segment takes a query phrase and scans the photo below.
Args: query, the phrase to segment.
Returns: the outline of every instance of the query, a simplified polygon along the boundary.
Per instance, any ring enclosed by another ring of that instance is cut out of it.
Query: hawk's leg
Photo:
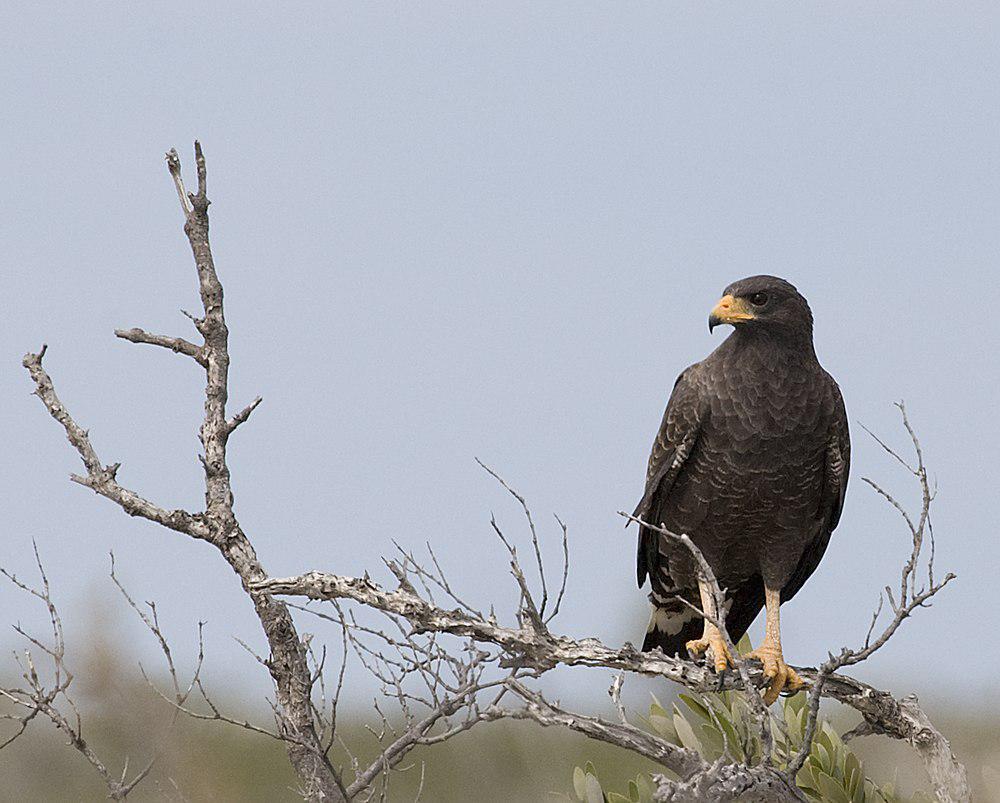
[[[746,657],[759,659],[763,665],[764,675],[770,681],[763,698],[765,705],[771,705],[783,690],[797,691],[805,685],[794,670],[785,663],[782,652],[780,633],[780,590],[765,588],[766,623],[765,638],[761,645]]]
[[[687,642],[685,646],[690,653],[695,656],[700,656],[710,649],[714,668],[717,673],[724,672],[728,666],[736,666],[733,658],[719,629],[705,618],[702,638]],[[718,621],[718,616],[711,588],[699,579],[699,588],[703,612]]]

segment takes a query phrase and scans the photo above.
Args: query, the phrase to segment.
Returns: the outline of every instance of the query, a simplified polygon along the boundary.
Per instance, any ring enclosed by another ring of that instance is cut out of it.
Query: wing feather
[[[659,508],[659,501],[670,489],[695,446],[707,406],[703,402],[698,377],[700,364],[694,364],[682,372],[676,381],[652,447],[648,463],[644,493],[633,515],[645,520]],[[658,535],[641,526],[638,541],[637,564],[637,579],[640,587],[653,572],[658,570]]]
[[[832,410],[831,423],[827,444],[823,488],[818,512],[821,524],[817,535],[804,551],[794,572],[781,591],[781,602],[789,600],[798,592],[817,567],[824,554],[834,530],[839,523],[844,503],[850,468],[850,441],[848,421],[842,396],[836,382],[827,375],[832,388]]]

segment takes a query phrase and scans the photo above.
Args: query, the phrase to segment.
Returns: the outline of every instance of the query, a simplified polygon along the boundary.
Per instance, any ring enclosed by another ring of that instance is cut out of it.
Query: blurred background
[[[795,282],[814,308],[819,358],[841,384],[853,425],[854,479],[841,525],[819,570],[782,616],[788,660],[807,665],[863,638],[880,588],[896,579],[909,542],[897,516],[858,479],[870,475],[915,506],[917,488],[856,426],[861,422],[898,447],[907,444],[892,402],[905,398],[939,491],[934,510],[938,568],[960,578],[855,674],[900,695],[913,692],[950,737],[985,800],[1000,767],[996,672],[1000,647],[986,626],[1000,557],[995,531],[998,372],[995,309],[1000,189],[1000,12],[994,4],[774,4],[758,9],[650,4],[234,4],[6,4],[0,12],[3,189],[0,386],[5,511],[0,564],[30,579],[36,540],[66,626],[81,702],[105,755],[138,761],[164,717],[136,668],[161,673],[156,643],[123,605],[108,577],[108,552],[135,597],[155,600],[182,669],[194,666],[198,620],[206,620],[206,679],[231,710],[267,721],[267,675],[235,639],[262,650],[263,637],[237,582],[211,548],[134,519],[66,479],[79,461],[36,399],[19,360],[48,342],[47,366],[62,397],[107,462],[122,461],[119,479],[165,506],[200,507],[203,495],[197,436],[203,392],[197,367],[167,352],[116,341],[115,326],[193,337],[180,309],[197,309],[197,284],[162,152],[177,146],[188,169],[195,136],[207,152],[215,257],[226,291],[234,408],[261,394],[265,402],[230,444],[238,515],[272,576],[318,569],[386,578],[379,556],[432,542],[456,588],[503,613],[516,601],[503,553],[488,528],[491,510],[513,537],[524,538],[517,507],[472,460],[481,457],[526,496],[543,528],[548,565],[558,567],[557,512],[570,527],[572,570],[559,630],[616,644],[640,639],[646,620],[645,594],[634,587],[634,536],[616,515],[640,497],[649,447],[675,376],[722,341],[707,331],[707,313],[729,281],[773,272]],[[428,754],[426,800],[533,800],[569,790],[572,765],[592,758],[632,774],[639,766],[561,733],[487,727]],[[184,722],[142,796],[205,799],[295,799],[281,747],[240,731]],[[19,800],[103,796],[83,761],[43,726],[0,756],[5,784]],[[603,711],[607,673],[555,672],[548,689],[565,700]],[[359,743],[376,686],[353,663],[345,703]],[[42,628],[45,611],[8,584],[0,588],[2,621]],[[635,682],[625,692],[636,710],[670,691]],[[909,755],[867,739],[886,773]],[[413,771],[395,785],[389,799],[413,799]],[[336,649],[336,634],[308,618],[301,625]],[[5,656],[24,645],[10,628],[0,634]],[[901,767],[904,784],[921,787],[922,774]],[[9,656],[0,677],[17,676]]]

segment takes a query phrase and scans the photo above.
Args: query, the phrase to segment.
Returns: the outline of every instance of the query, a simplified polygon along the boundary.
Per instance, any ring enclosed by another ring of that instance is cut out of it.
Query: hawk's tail
[[[687,657],[686,643],[702,636],[703,620],[697,613],[677,600],[670,600],[660,603],[650,595],[653,606],[651,617],[642,646],[644,652],[659,648],[668,656]]]
[[[705,622],[695,611],[675,598],[661,599],[655,592],[650,594],[650,600],[653,604],[652,616],[642,646],[642,651],[649,651],[658,647],[667,655],[687,657],[686,642],[701,638]],[[764,605],[764,589],[762,580],[756,576],[737,588],[733,594],[727,595],[726,625],[733,643],[739,642]],[[697,592],[693,592],[689,600],[693,604],[698,604],[693,597]]]

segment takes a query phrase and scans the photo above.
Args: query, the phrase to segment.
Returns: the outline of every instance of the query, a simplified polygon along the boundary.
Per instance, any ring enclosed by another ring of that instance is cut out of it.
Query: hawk
[[[728,323],[735,329],[706,359],[685,369],[677,378],[649,457],[645,489],[634,515],[646,523],[690,536],[712,568],[726,597],[725,624],[732,641],[739,640],[762,608],[766,608],[765,639],[749,656],[761,660],[769,684],[764,700],[770,705],[782,691],[800,689],[803,683],[784,660],[780,636],[780,605],[794,596],[818,566],[841,515],[849,470],[850,446],[847,417],[838,384],[819,364],[813,345],[813,318],[806,299],[787,280],[767,275],[747,278],[730,285],[709,316],[709,329]],[[699,579],[691,553],[674,540],[643,525],[639,532],[637,566],[639,587],[649,578],[653,612],[642,650],[661,649],[668,655],[690,653],[698,657],[710,650],[715,671],[722,673],[733,660],[718,629],[682,602],[680,597],[718,619],[709,588]]]

